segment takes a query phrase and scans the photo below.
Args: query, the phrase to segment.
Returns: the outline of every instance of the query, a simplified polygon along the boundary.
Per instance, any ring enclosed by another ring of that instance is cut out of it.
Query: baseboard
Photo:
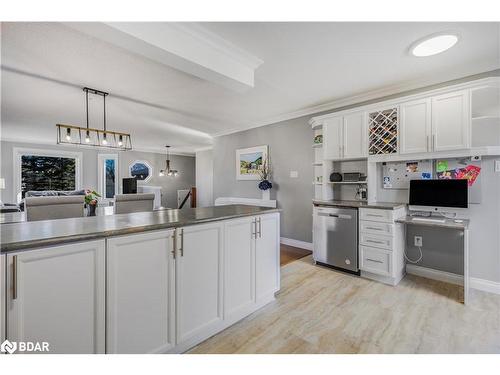
[[[429,268],[408,264],[406,265],[406,270],[408,274],[411,274],[457,285],[463,285],[463,276],[456,274],[443,271],[436,270]],[[469,280],[470,284],[470,288],[479,290],[500,295],[500,283],[483,279],[476,278],[470,277]]]
[[[312,251],[313,249],[313,244],[309,242],[302,241],[283,237],[280,237],[280,242],[285,245],[291,246],[308,250]]]
[[[499,282],[495,282],[483,279],[475,278],[470,277],[469,279],[471,288],[491,293],[498,294],[500,295],[500,284]]]

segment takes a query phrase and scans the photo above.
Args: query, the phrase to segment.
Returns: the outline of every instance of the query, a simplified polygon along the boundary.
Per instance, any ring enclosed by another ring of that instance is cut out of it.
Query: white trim
[[[468,77],[460,77],[446,81],[424,80],[419,80],[404,84],[395,85],[336,100],[296,111],[288,112],[257,122],[239,128],[235,128],[211,134],[214,138],[244,131],[293,119],[316,114],[327,111],[333,111],[324,115],[314,117],[310,120],[309,124],[314,127],[318,127],[323,119],[338,115],[376,107],[383,105],[393,105],[393,103],[399,103],[403,100],[414,100],[410,98],[419,98],[446,92],[458,90],[466,88],[475,88],[480,86],[500,82],[500,77],[493,76],[469,81],[436,89],[426,89],[426,87],[438,85],[445,85],[448,81],[459,80]],[[424,90],[415,94],[404,94],[414,90]],[[401,95],[392,99],[383,99],[392,95]],[[373,103],[363,104],[363,103],[374,101]],[[346,107],[350,108],[342,109]]]
[[[98,188],[98,193],[102,195],[101,202],[107,202],[112,201],[114,197],[112,198],[105,198],[105,171],[103,163],[106,160],[113,159],[115,162],[115,195],[119,194],[119,180],[120,182],[119,173],[119,158],[118,154],[103,154],[99,153],[97,156],[98,185],[97,190]]]
[[[433,269],[425,267],[408,264],[406,266],[406,273],[411,274],[435,280],[446,282],[452,284],[459,285],[463,285],[463,276],[453,273],[446,272]],[[470,288],[471,288],[500,295],[500,282],[496,282],[483,279],[470,277]]]
[[[309,242],[302,241],[289,238],[281,237],[280,239],[280,243],[286,245],[290,246],[304,249],[312,251],[313,249],[313,244]]]
[[[21,190],[21,157],[24,155],[30,155],[43,156],[58,157],[75,158],[75,189],[78,190],[82,189],[82,177],[81,168],[83,157],[81,152],[75,152],[63,150],[49,149],[42,149],[19,147],[13,147],[13,196],[12,198],[14,202],[17,201],[17,197]]]
[[[500,295],[500,282],[495,282],[483,279],[469,277],[470,282],[470,286],[471,288],[483,291]]]

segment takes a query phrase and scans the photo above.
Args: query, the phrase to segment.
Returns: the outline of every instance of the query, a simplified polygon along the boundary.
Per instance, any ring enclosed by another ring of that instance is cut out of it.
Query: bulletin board
[[[382,181],[384,189],[409,189],[409,180],[416,179],[460,179],[464,178],[468,179],[469,191],[469,203],[473,204],[477,204],[481,203],[482,194],[481,191],[481,161],[473,161],[469,158],[457,158],[453,159],[419,160],[415,161],[393,162],[382,163]]]
[[[416,161],[392,162],[383,163],[383,189],[409,189],[409,181],[413,179],[431,179],[433,175],[433,160],[418,160]]]
[[[469,203],[473,204],[477,204],[481,203],[482,194],[481,191],[481,161],[471,161],[470,158],[463,158],[459,159],[437,159],[435,162],[435,178],[440,179],[467,179],[469,188]]]

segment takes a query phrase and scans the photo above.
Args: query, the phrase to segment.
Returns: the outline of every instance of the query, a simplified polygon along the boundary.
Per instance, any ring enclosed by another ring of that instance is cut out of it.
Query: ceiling
[[[211,145],[215,136],[333,108],[347,98],[357,98],[386,89],[414,88],[500,68],[500,23],[205,23],[197,24],[264,62],[255,70],[254,87],[240,93],[213,82],[196,77],[60,23],[3,23],[1,46],[2,139],[54,144],[56,123],[85,126],[83,86],[87,86],[110,92],[107,102],[107,123],[110,130],[130,132],[136,149],[163,152],[165,144],[171,144],[174,152],[189,153]],[[408,48],[416,39],[445,30],[459,32],[460,40],[455,47],[441,54],[425,58],[416,58],[408,55]],[[102,103],[97,96],[90,103],[90,127],[100,127],[102,123]]]

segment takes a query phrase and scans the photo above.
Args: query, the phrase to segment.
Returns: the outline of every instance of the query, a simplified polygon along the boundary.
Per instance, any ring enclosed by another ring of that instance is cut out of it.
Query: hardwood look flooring
[[[500,353],[500,296],[471,290],[471,305],[465,306],[459,302],[461,296],[460,287],[407,274],[397,287],[394,287],[313,265],[311,255],[288,264],[281,269],[281,289],[275,301],[220,333],[193,348],[189,353]]]
[[[282,244],[280,246],[280,265],[283,266],[292,262],[299,259],[312,254],[311,250],[307,250]]]

